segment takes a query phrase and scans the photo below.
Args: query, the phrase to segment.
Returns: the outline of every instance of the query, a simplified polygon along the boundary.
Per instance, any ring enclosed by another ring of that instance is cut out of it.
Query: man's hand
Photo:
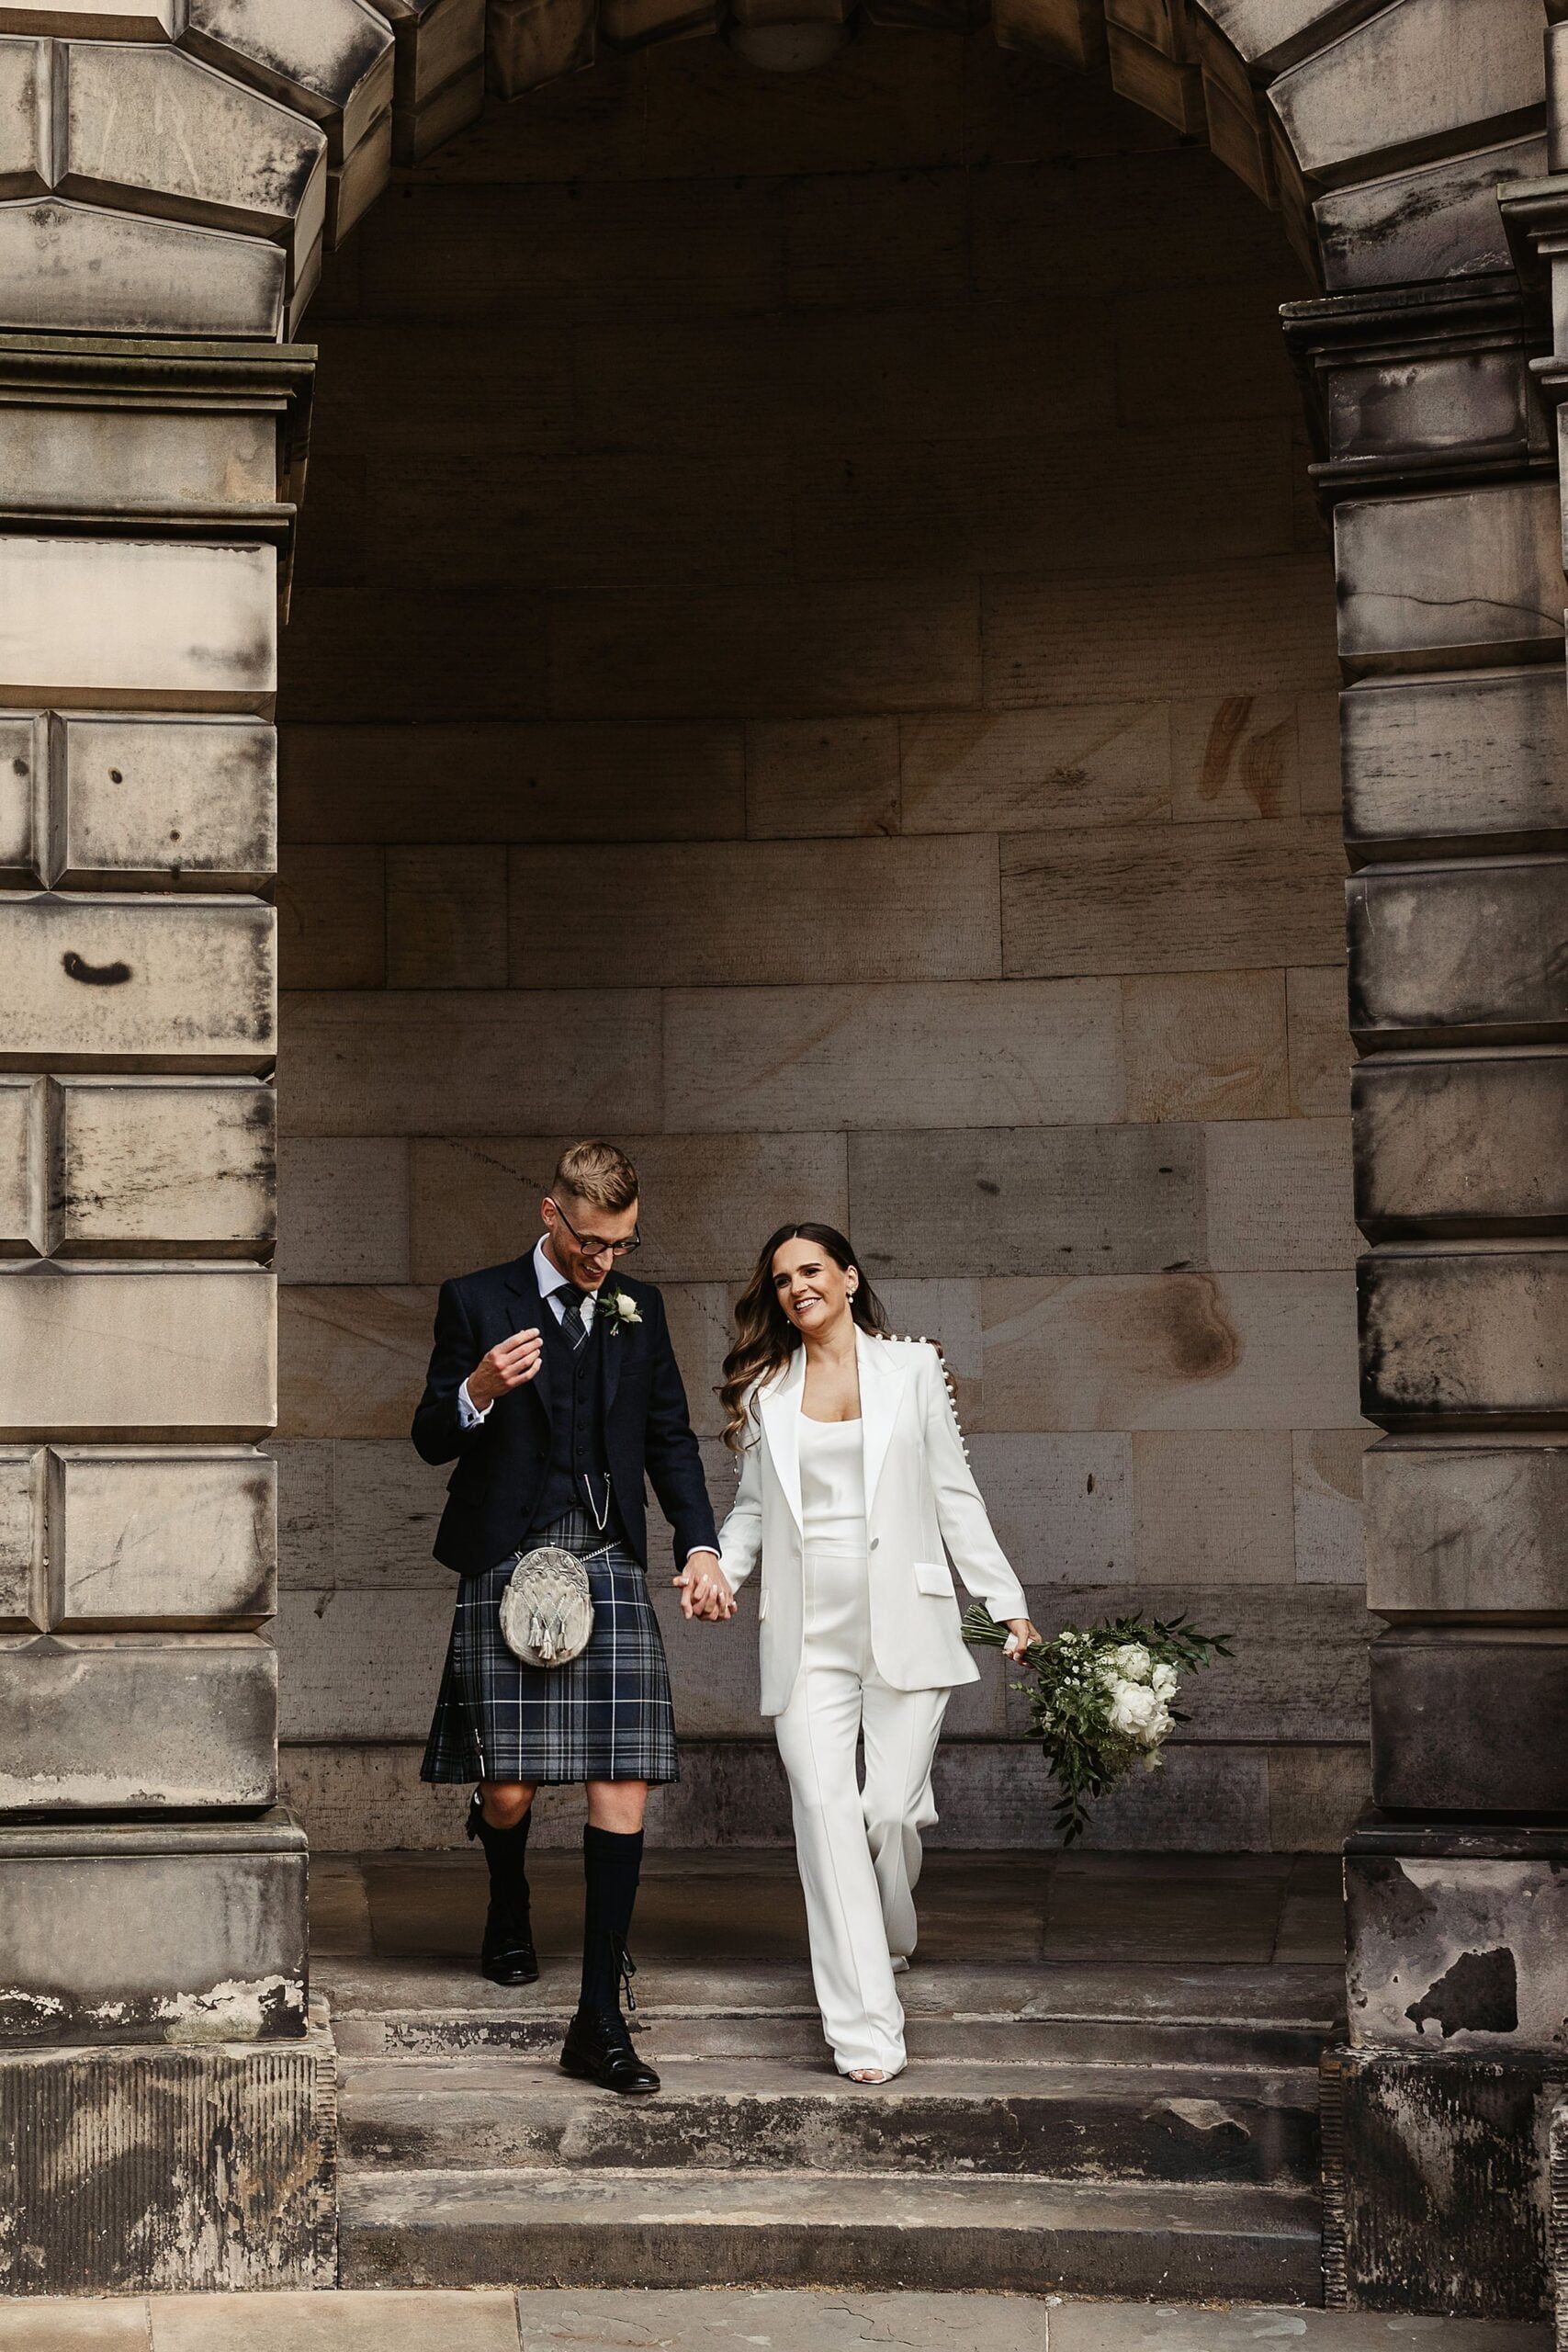
[[[468,1376],[467,1385],[469,1399],[477,1410],[485,1411],[498,1397],[528,1383],[537,1375],[542,1360],[542,1337],[536,1327],[515,1334],[491,1350]]]
[[[675,1588],[681,1591],[682,1614],[688,1621],[695,1617],[709,1622],[724,1622],[736,1614],[738,1603],[716,1555],[705,1552],[691,1555],[684,1568],[672,1579]]]

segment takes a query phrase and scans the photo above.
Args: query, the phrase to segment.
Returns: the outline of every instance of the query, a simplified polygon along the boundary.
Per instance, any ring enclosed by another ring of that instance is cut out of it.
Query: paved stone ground
[[[1301,2352],[1550,2352],[1550,2329],[1499,2324],[1242,2307],[1201,2309],[971,2295],[598,2291],[286,2294],[92,2301],[0,2301],[0,2352],[835,2352],[882,2345],[906,2352],[1254,2352],[1301,2345]]]

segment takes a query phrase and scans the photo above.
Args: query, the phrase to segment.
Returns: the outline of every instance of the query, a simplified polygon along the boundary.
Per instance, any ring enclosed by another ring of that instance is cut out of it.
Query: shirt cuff
[[[481,1410],[473,1405],[469,1396],[467,1379],[457,1390],[457,1404],[460,1425],[464,1430],[481,1425],[491,1408],[489,1405]]]
[[[693,1558],[699,1555],[712,1557],[716,1560],[721,1560],[722,1555],[716,1547],[702,1545],[692,1547],[686,1555],[688,1562]]]

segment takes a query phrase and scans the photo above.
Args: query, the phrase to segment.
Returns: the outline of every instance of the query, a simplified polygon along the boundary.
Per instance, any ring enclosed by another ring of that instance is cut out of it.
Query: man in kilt
[[[639,1875],[648,1787],[679,1778],[666,1656],[647,1589],[646,1475],[673,1531],[683,1613],[717,1620],[732,1610],[697,1447],[659,1291],[610,1273],[639,1244],[637,1173],[624,1154],[605,1142],[582,1142],[563,1153],[541,1211],[545,1233],[530,1255],[443,1284],[427,1383],[412,1428],[414,1446],[433,1464],[456,1460],[434,1553],[463,1579],[422,1775],[429,1782],[476,1782],[467,1826],[487,1854],[491,1892],[479,1962],[484,1975],[505,1985],[536,1980],[525,1859],[534,1793],[542,1783],[586,1783],[585,1904],[581,1990],[561,2056],[562,2068],[619,2092],[657,2091],[660,2079],[634,2048],[619,2002],[631,1965],[626,1945]],[[594,1609],[588,1647],[565,1666],[531,1668],[512,1653],[501,1634],[500,1604],[518,1554],[543,1545],[563,1547],[585,1562]]]

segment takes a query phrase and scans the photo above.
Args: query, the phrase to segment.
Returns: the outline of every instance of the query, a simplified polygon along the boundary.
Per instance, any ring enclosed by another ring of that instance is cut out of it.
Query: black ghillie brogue
[[[619,2011],[607,2012],[579,2009],[570,2024],[559,2063],[563,2073],[591,2081],[610,2091],[628,2095],[649,2094],[660,2090],[660,2076],[636,2051],[626,2018]]]
[[[468,1838],[480,1841],[489,1865],[491,1893],[479,1964],[481,1975],[498,1984],[513,1987],[536,1982],[540,1973],[531,1933],[529,1889],[524,1864],[529,1817],[511,1830],[498,1830],[483,1819],[481,1794],[476,1790],[470,1804],[467,1826]]]

